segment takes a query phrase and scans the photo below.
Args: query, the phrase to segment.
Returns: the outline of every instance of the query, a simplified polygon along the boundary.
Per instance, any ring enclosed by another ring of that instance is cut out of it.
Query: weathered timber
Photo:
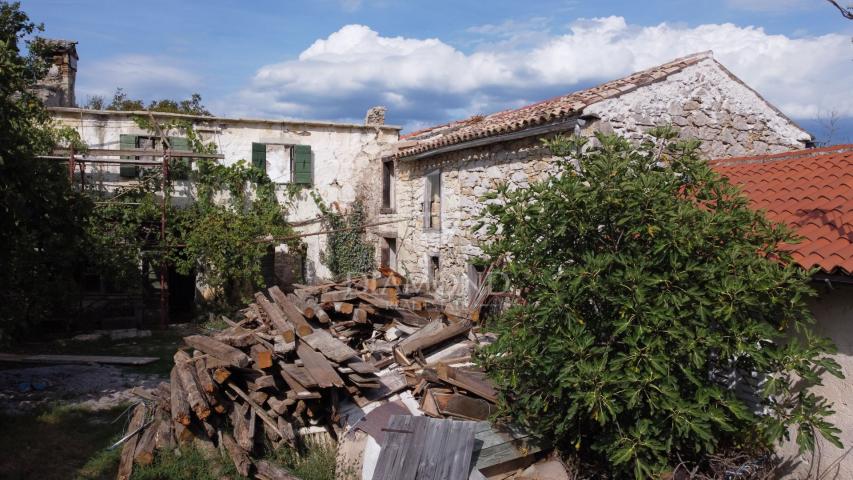
[[[128,439],[124,444],[122,448],[117,476],[117,480],[129,480],[131,476],[133,467],[134,456],[139,436],[138,432]],[[128,426],[128,432],[134,432],[143,426],[145,420],[146,408],[143,403],[138,403],[135,408]]]
[[[246,451],[240,448],[240,447],[235,440],[229,433],[223,432],[221,436],[223,445],[228,455],[234,464],[236,469],[239,474],[245,477],[248,477],[252,463]]]
[[[196,377],[202,390],[208,394],[212,394],[215,390],[215,384],[210,372],[207,368],[207,364],[206,359],[200,358],[203,354],[198,351],[194,351],[193,354],[194,364],[196,371]],[[216,404],[215,400],[212,404]]]
[[[327,324],[331,323],[331,319],[327,313],[322,309],[318,306],[315,309],[315,316],[318,321],[323,324]]]
[[[222,361],[238,367],[246,367],[251,363],[251,359],[242,351],[218,341],[210,337],[202,335],[192,335],[184,338],[185,343],[190,346]]]
[[[204,394],[199,386],[195,377],[195,369],[190,357],[186,352],[179,350],[173,355],[176,369],[191,408],[198,418],[203,420],[209,416],[211,412],[210,407]]]
[[[156,437],[158,430],[160,427],[160,420],[157,418],[154,422],[144,429],[138,439],[134,455],[134,462],[141,465],[150,465],[154,459],[154,454]]]
[[[486,420],[495,410],[495,406],[485,400],[456,393],[442,393],[432,392],[432,396],[438,410],[441,414],[469,420]]]
[[[356,299],[358,294],[358,290],[348,288],[344,290],[337,290],[328,292],[321,294],[320,299],[320,303],[327,303],[348,302]]]
[[[422,335],[419,335],[429,327],[425,327],[420,331],[402,341],[396,349],[405,356],[407,357],[417,350],[422,350],[430,348],[459,335],[467,333],[470,329],[472,325],[470,321],[466,320],[458,323],[447,325],[443,325],[442,328],[431,330]],[[430,326],[437,322],[432,322]]]
[[[377,308],[385,310],[391,310],[396,309],[398,305],[396,301],[392,301],[386,298],[381,298],[370,294],[364,293],[358,293],[358,298],[370,304]]]
[[[292,475],[282,468],[276,466],[265,460],[259,460],[254,463],[257,471],[256,474],[270,480],[299,480],[299,478]]]
[[[356,351],[334,337],[325,330],[321,329],[317,329],[310,335],[301,338],[302,342],[319,351],[330,360],[339,363],[358,355]]]
[[[440,379],[483,398],[493,403],[498,403],[497,392],[491,383],[483,372],[459,367],[452,367],[441,361],[437,366],[436,371]]]
[[[351,314],[354,309],[354,305],[352,303],[344,302],[334,302],[333,305],[336,312],[344,314]]]
[[[281,437],[281,432],[279,432],[276,422],[270,417],[266,413],[263,408],[256,403],[241,389],[229,381],[228,387],[244,400],[254,410],[258,417],[277,432]]]
[[[367,311],[363,309],[359,308],[354,308],[352,315],[352,320],[357,323],[364,324],[368,323],[368,318]]]
[[[261,292],[255,294],[256,303],[265,314],[276,329],[279,335],[283,338],[285,343],[292,343],[295,339],[295,328],[286,318],[283,312],[279,307],[268,300]]]
[[[319,387],[324,388],[335,386],[340,387],[344,386],[344,382],[329,363],[324,356],[314,350],[304,343],[297,344],[297,354],[304,363],[306,368],[310,374],[317,382]]]
[[[191,420],[190,413],[190,407],[187,401],[187,395],[182,386],[178,372],[177,366],[174,366],[170,373],[170,410],[172,415],[172,419],[184,426],[188,426]]]
[[[74,355],[32,354],[22,354],[0,353],[0,362],[28,363],[45,364],[89,364],[93,363],[142,366],[158,361],[158,357],[138,357],[116,356]]]
[[[305,316],[286,296],[276,285],[268,289],[268,291],[278,307],[281,309],[291,324],[295,326],[297,335],[304,336],[313,333],[313,329],[306,320]]]

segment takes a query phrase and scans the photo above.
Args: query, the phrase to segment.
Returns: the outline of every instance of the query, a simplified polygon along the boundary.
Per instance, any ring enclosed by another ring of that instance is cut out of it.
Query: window
[[[393,213],[395,206],[394,198],[395,194],[395,167],[393,158],[384,159],[382,163],[382,205],[380,213]]]
[[[266,173],[274,183],[292,183],[306,185],[313,185],[313,154],[309,145],[289,145],[277,143],[262,143],[252,142],[252,165]]]
[[[423,206],[424,216],[424,228],[431,230],[440,230],[441,214],[441,173],[439,169],[427,175],[425,179],[424,208]]]
[[[427,263],[427,277],[430,289],[435,289],[437,285],[438,281],[440,277],[439,255],[429,255]]]
[[[380,266],[390,268],[396,270],[397,266],[397,239],[392,237],[384,237],[383,239],[380,255]]]
[[[150,150],[164,150],[166,146],[161,144],[159,136],[120,134],[120,149],[127,150],[135,149]],[[190,168],[190,159],[182,157],[174,157],[170,165],[171,169],[171,178],[177,180],[183,180],[187,179]],[[185,151],[191,150],[187,137],[167,137],[172,150]],[[137,165],[125,165],[120,166],[120,177],[125,178],[135,178],[139,176],[141,168]],[[123,156],[122,159],[134,159],[138,160],[143,159],[147,161],[158,161],[162,158],[153,156],[147,157],[134,156],[136,157]]]

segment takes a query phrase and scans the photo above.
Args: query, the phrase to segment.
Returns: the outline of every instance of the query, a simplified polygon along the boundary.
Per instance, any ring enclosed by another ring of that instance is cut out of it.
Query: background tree
[[[106,103],[104,97],[96,95],[88,97],[85,108],[97,110],[130,111],[139,111],[148,110],[156,112],[178,113],[185,114],[207,116],[212,115],[202,103],[202,99],[201,95],[197,93],[193,93],[189,99],[181,100],[164,99],[156,100],[152,100],[146,108],[144,100],[130,98],[123,88],[117,88],[110,103]]]
[[[60,138],[60,132],[52,128],[50,117],[33,91],[36,83],[47,71],[45,63],[40,59],[45,45],[37,40],[24,42],[24,38],[40,30],[40,26],[31,22],[18,3],[0,2],[0,343],[4,343],[62,308],[75,287],[74,274],[83,259],[83,226],[91,204],[69,187],[67,168],[59,163],[38,159],[38,155],[48,154]],[[22,55],[20,49],[23,43],[27,43],[28,55]]]
[[[652,132],[656,139],[638,147],[619,137],[597,136],[600,146],[583,149],[583,140],[558,137],[547,144],[556,155],[564,158],[558,174],[520,190],[501,189],[487,197],[484,219],[489,240],[483,249],[521,300],[488,326],[500,336],[477,355],[500,390],[500,412],[610,470],[617,477],[651,478],[683,461],[701,464],[708,453],[730,448],[768,447],[788,434],[788,427],[797,426],[797,443],[804,449],[812,449],[816,432],[838,445],[837,430],[824,419],[831,411],[826,401],[810,392],[824,370],[840,377],[839,366],[823,354],[833,349],[829,341],[815,336],[806,300],[812,296],[808,272],[801,270],[777,244],[792,240],[788,231],[749,208],[746,198],[699,159],[698,142],[676,142],[673,130],[662,128]],[[733,371],[762,373],[768,380],[755,399],[767,415],[756,415],[749,404],[717,378]]]

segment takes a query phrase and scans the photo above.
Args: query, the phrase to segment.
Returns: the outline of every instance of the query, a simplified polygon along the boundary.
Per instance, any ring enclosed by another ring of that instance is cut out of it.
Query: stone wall
[[[614,132],[633,139],[640,139],[644,132],[656,125],[669,124],[679,128],[683,137],[703,140],[702,150],[711,158],[777,153],[805,147],[811,136],[766,102],[754,91],[736,79],[723,67],[711,58],[670,76],[664,81],[652,84],[612,99],[605,100],[586,108],[583,113],[599,117],[596,128],[605,132]]]
[[[413,161],[397,160],[396,214],[379,216],[379,220],[399,220],[395,230],[398,246],[398,269],[416,282],[426,282],[429,256],[438,254],[440,270],[436,293],[448,301],[467,303],[467,276],[469,262],[482,253],[478,246],[482,232],[471,232],[483,207],[478,199],[502,181],[508,181],[513,188],[522,187],[554,170],[554,159],[541,145],[541,136],[455,151]],[[682,136],[703,139],[702,151],[711,158],[751,154],[773,153],[804,147],[810,136],[769,105],[753,91],[735,79],[719,64],[709,59],[671,76],[667,79],[590,106],[583,111],[584,125],[581,134],[590,138],[595,131],[614,132],[639,141],[652,126],[671,123],[682,129]],[[422,215],[425,175],[436,170],[441,170],[441,231],[425,231]]]
[[[313,185],[298,193],[288,215],[291,222],[308,222],[297,229],[305,233],[318,232],[324,227],[317,219],[320,213],[308,191],[314,190],[330,205],[335,203],[344,209],[360,195],[370,204],[374,203],[373,194],[381,158],[398,139],[399,127],[376,125],[369,126],[326,122],[314,122],[231,119],[215,117],[191,117],[196,131],[205,142],[215,142],[219,153],[225,154],[224,164],[232,164],[240,160],[251,162],[252,142],[272,144],[310,145],[313,158]],[[121,134],[152,135],[137,126],[131,114],[124,112],[108,112],[54,107],[51,111],[54,118],[61,123],[77,129],[90,148],[119,149]],[[320,252],[325,249],[326,235],[306,236],[305,281],[311,282],[330,277],[330,273],[320,260]],[[120,179],[118,166],[89,166],[87,168],[87,181],[97,183],[107,190],[133,180]],[[174,181],[176,203],[192,201],[192,191],[188,181]],[[282,273],[293,268],[292,263],[279,259],[276,263]],[[286,184],[281,184],[280,199],[285,200]],[[279,247],[277,256],[285,253]]]

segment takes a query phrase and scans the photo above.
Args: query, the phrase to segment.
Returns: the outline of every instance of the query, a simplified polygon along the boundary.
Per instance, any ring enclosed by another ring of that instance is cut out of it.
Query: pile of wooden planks
[[[375,276],[314,286],[294,285],[289,294],[276,286],[254,295],[254,300],[235,321],[222,317],[230,327],[208,335],[192,335],[184,338],[185,347],[175,352],[170,381],[159,386],[134,413],[123,449],[121,478],[128,478],[134,462],[149,463],[155,450],[190,441],[207,442],[224,450],[242,475],[254,474],[258,478],[287,479],[289,475],[253,458],[263,445],[298,447],[301,431],[323,427],[332,439],[337,438],[346,422],[341,416],[341,402],[350,401],[361,407],[409,388],[421,401],[424,411],[431,416],[483,420],[493,409],[496,393],[486,379],[470,365],[472,327],[478,315],[449,308],[412,287],[396,272],[385,270]],[[445,361],[431,362],[436,355]]]

